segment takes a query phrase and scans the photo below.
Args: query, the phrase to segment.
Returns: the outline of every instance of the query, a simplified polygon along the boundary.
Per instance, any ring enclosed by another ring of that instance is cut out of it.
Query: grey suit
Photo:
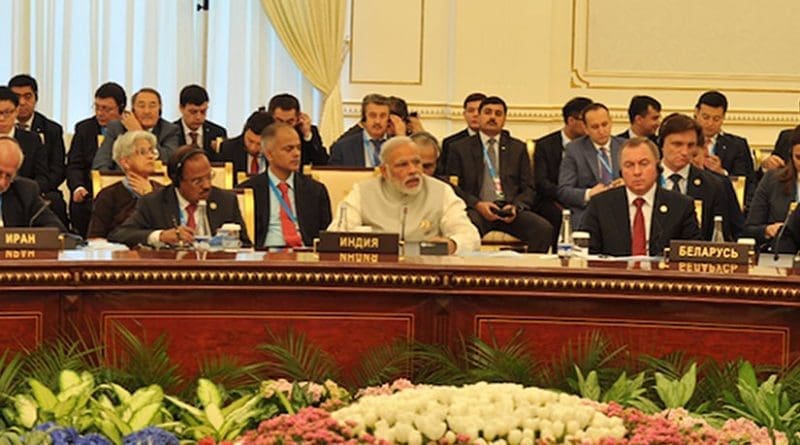
[[[119,136],[127,131],[120,121],[113,121],[108,123],[106,130],[106,135],[102,144],[98,149],[92,164],[92,169],[101,170],[120,170],[112,158],[112,150],[114,142]],[[166,163],[178,147],[178,138],[181,131],[179,127],[160,118],[157,124],[151,131],[157,137],[159,155],[158,159]]]
[[[571,141],[566,147],[559,171],[558,186],[558,201],[571,210],[573,227],[577,228],[581,227],[581,219],[588,203],[585,200],[586,190],[598,184],[601,178],[599,168],[597,150],[588,135]],[[611,175],[612,179],[618,178],[620,170],[619,161],[619,153],[624,139],[612,136],[608,143],[610,147]]]

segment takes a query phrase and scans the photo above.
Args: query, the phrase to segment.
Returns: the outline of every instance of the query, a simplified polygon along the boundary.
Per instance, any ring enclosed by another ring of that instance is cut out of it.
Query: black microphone
[[[780,228],[778,233],[773,242],[774,258],[773,256],[774,261],[778,261],[780,253],[779,248],[779,244],[786,227],[798,204],[796,201],[790,202],[788,211],[784,221]]]
[[[405,241],[405,228],[408,211],[408,207],[404,206],[402,210],[401,224],[400,237],[400,241],[401,243]]]
[[[663,229],[661,225],[660,221],[656,216],[654,211],[651,218],[651,225],[652,223],[651,232],[651,237],[650,244],[660,247],[661,240],[663,237]],[[663,247],[657,255],[650,251],[650,256],[654,256],[663,255]]]
[[[42,199],[42,204],[41,206],[34,214],[30,219],[28,223],[28,227],[32,227],[37,218],[50,206],[52,202],[51,201],[46,199]]]

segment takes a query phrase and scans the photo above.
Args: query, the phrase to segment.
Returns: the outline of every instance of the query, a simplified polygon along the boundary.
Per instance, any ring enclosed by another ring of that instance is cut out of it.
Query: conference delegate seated
[[[234,192],[217,188],[212,186],[213,173],[210,162],[204,150],[190,145],[186,145],[179,148],[168,161],[168,173],[172,181],[171,185],[140,199],[135,211],[122,225],[110,233],[108,239],[113,242],[125,244],[131,247],[139,245],[147,245],[158,248],[194,242],[196,231],[208,227],[211,236],[225,223],[236,223],[241,227],[240,236],[243,246],[251,246],[240,212],[237,198]]]
[[[770,244],[777,235],[786,217],[791,202],[798,200],[798,172],[800,168],[800,126],[798,126],[793,133],[791,140],[791,162],[788,162],[782,167],[768,171],[758,185],[750,205],[744,228],[743,235],[747,237],[755,238],[759,245]]]
[[[590,234],[590,253],[617,256],[659,256],[672,239],[689,240],[701,239],[692,199],[680,193],[661,188],[657,185],[659,154],[657,146],[648,139],[639,137],[626,141],[621,147],[619,156],[624,185],[597,194],[590,201],[584,216],[582,229]]]
[[[22,177],[17,177],[17,173],[23,162],[24,156],[21,148],[15,139],[5,136],[0,136],[0,227],[57,227],[62,233],[67,231],[60,219],[49,208],[49,203],[41,198],[40,188],[35,181]]]
[[[256,213],[256,226],[255,245],[261,247],[297,247],[313,245],[313,241],[331,222],[330,200],[328,192],[324,185],[307,176],[297,173],[301,163],[301,144],[299,135],[293,126],[280,122],[275,122],[264,129],[261,135],[263,152],[269,164],[266,172],[250,178],[240,186],[244,188],[252,188],[254,192]]]
[[[377,232],[398,233],[404,241],[417,242],[424,241],[447,242],[450,255],[478,250],[480,246],[480,235],[466,214],[466,204],[459,198],[448,184],[423,174],[421,167],[422,163],[417,145],[409,137],[397,136],[383,143],[380,166],[381,176],[355,184],[343,202],[344,214],[342,206],[328,230],[351,231],[362,226],[366,226]]]
[[[156,138],[152,133],[144,131],[130,131],[120,136],[115,142],[113,148],[113,159],[123,170],[125,177],[120,181],[101,190],[94,200],[94,206],[87,233],[87,238],[106,238],[111,231],[122,224],[134,211],[139,198],[164,187],[161,184],[148,178],[155,172],[155,161],[158,155]]]

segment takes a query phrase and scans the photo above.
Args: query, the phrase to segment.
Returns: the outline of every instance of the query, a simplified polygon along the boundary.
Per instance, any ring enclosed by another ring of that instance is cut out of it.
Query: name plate
[[[60,250],[62,247],[62,243],[59,237],[59,230],[55,228],[46,227],[48,228],[0,228],[0,250],[15,250],[19,249],[28,250]]]
[[[671,240],[670,245],[669,260],[676,262],[698,262],[714,264],[748,264],[749,260],[749,245],[725,242],[723,243],[716,243],[704,241]]]
[[[45,259],[54,260],[59,258],[59,251],[51,249],[47,250],[23,249],[0,249],[0,259],[5,260],[38,260]]]
[[[332,232],[324,231],[320,233],[316,251],[321,252],[364,253],[397,255],[399,251],[399,235],[390,233],[370,233]]]

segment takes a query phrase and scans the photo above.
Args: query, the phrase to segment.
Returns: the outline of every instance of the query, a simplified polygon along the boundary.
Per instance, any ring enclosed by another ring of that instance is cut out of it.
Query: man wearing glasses
[[[31,132],[20,129],[15,126],[18,112],[19,98],[10,88],[0,87],[0,136],[5,136],[14,139],[23,152],[23,164],[17,168],[14,175],[25,177],[36,181],[40,190],[46,190],[49,184],[46,153],[43,145],[39,137]]]
[[[24,155],[22,149],[15,139],[4,135],[0,139],[0,227],[56,227],[62,232],[66,232],[65,228],[57,216],[48,208],[49,204],[41,198],[39,186],[35,181],[22,177],[17,177],[17,173],[24,161]],[[0,101],[0,106],[4,105],[4,101]],[[7,119],[7,115],[3,120]]]
[[[113,162],[112,155],[113,143],[119,135],[127,131],[142,130],[151,132],[156,136],[158,143],[159,159],[166,162],[178,146],[178,137],[180,130],[177,126],[161,118],[162,110],[162,102],[160,94],[152,88],[142,88],[132,96],[132,106],[133,112],[124,111],[119,121],[112,121],[108,126],[108,131],[104,140],[97,152],[92,165],[92,169],[103,170],[116,170],[120,168]]]
[[[95,154],[105,138],[109,123],[120,119],[122,113],[125,109],[127,102],[125,90],[119,84],[112,82],[107,82],[98,87],[94,96],[94,115],[75,124],[74,134],[67,157],[66,175],[67,179],[67,185],[70,191],[70,217],[74,230],[85,238],[92,212],[93,194],[91,176],[91,167]]]
[[[195,236],[212,236],[224,223],[236,223],[241,227],[240,234],[242,245],[249,246],[251,243],[246,233],[235,193],[212,186],[213,173],[209,159],[203,149],[190,145],[184,145],[173,154],[168,163],[168,173],[172,181],[171,185],[141,198],[134,213],[120,226],[109,234],[108,239],[113,242],[123,243],[131,247],[139,245],[147,245],[158,248],[194,242]]]

